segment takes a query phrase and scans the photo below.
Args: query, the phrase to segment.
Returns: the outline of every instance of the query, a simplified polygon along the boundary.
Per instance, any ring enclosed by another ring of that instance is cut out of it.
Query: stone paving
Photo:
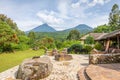
[[[60,61],[55,61],[53,57],[50,57],[52,61],[53,65],[53,71],[52,71],[51,75],[44,79],[40,79],[43,80],[78,80],[77,73],[78,70],[88,65],[88,55],[72,55],[73,59],[69,61],[62,61],[58,62]]]

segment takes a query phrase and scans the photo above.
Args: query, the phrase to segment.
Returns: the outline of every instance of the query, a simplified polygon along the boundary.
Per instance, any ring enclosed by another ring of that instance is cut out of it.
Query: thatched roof
[[[103,40],[109,38],[115,37],[116,35],[120,34],[120,29],[118,30],[116,30],[112,32],[100,37],[100,38],[97,39],[99,40]]]
[[[88,36],[91,36],[95,39],[93,40],[97,40],[103,36],[107,34],[108,33],[90,33],[86,35],[81,38],[81,40],[85,40]]]

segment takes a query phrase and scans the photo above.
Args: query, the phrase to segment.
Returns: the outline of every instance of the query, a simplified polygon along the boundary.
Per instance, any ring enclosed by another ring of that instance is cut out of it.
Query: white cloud
[[[63,19],[57,16],[58,14],[53,11],[50,11],[50,12],[46,10],[45,10],[38,12],[37,15],[43,23],[54,24],[60,24],[64,22]]]
[[[78,2],[76,3],[74,3],[70,6],[73,8],[79,8],[80,7],[80,3]]]
[[[93,0],[92,2],[88,3],[88,6],[92,6],[90,7],[97,5],[97,4],[104,5],[104,4],[109,2],[111,0]]]
[[[97,15],[93,16],[96,17],[91,20],[89,20],[88,25],[93,26],[91,27],[96,27],[100,25],[107,24],[108,22],[108,17],[110,16],[106,15]]]
[[[32,20],[34,21],[28,20],[25,21],[25,20],[20,21],[22,20],[19,20],[14,22],[18,23],[17,24],[20,30],[25,31],[31,30],[32,29],[39,25],[43,24],[41,21],[37,20]]]
[[[68,8],[70,0],[59,0],[58,3],[58,7],[57,7],[59,11],[60,14],[63,15],[67,15],[68,13]]]

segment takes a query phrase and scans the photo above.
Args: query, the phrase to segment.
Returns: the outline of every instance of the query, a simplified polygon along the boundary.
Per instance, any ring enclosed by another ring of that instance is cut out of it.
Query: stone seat
[[[65,61],[73,59],[71,55],[65,54],[56,54],[55,56],[55,60],[60,61]]]

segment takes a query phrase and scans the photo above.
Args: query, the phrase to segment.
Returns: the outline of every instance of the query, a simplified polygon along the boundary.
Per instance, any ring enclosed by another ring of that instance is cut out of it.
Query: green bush
[[[67,41],[62,42],[62,47],[65,48],[66,47],[67,48],[75,44],[80,44],[80,41],[72,40],[71,41],[67,40]]]
[[[18,45],[13,44],[12,47],[16,50],[25,50],[29,49],[29,46],[26,44],[16,44]]]
[[[55,41],[55,47],[56,45],[57,49],[61,49],[62,47],[63,42],[61,41]]]
[[[86,45],[85,44],[84,49],[89,52],[86,53],[88,53],[93,49],[92,46]]]
[[[79,53],[80,55],[80,52],[83,48],[84,47],[80,44],[73,44],[72,46],[68,48],[68,53],[75,53],[75,54]]]
[[[85,44],[94,44],[94,38],[92,36],[88,36],[85,41]]]
[[[95,49],[99,50],[103,50],[103,48],[102,44],[101,44],[97,42],[94,47]]]

